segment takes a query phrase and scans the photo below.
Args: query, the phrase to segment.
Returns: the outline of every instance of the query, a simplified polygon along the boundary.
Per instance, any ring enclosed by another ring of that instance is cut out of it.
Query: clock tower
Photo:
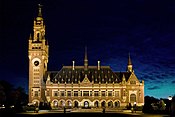
[[[48,50],[49,48],[47,40],[45,38],[45,26],[41,11],[41,6],[39,3],[38,7],[39,7],[38,15],[34,20],[33,30],[33,34],[30,34],[28,46],[29,67],[29,103],[39,104],[39,102],[44,101],[45,101],[45,83],[43,79],[46,71],[47,71],[48,55]]]

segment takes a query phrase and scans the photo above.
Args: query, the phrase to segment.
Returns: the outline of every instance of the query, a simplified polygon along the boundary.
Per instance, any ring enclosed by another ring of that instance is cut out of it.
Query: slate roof
[[[100,70],[98,70],[97,66],[88,66],[88,70],[86,71],[84,70],[84,66],[75,66],[75,68],[73,71],[72,66],[63,66],[61,70],[59,71],[47,71],[47,72],[44,79],[46,80],[49,74],[50,78],[50,81],[54,83],[72,83],[72,82],[76,84],[77,83],[80,81],[81,83],[85,77],[85,74],[87,74],[87,76],[90,82],[92,82],[92,81],[96,84],[98,84],[100,82],[101,84],[110,83],[118,83],[122,81],[123,74],[125,76],[126,80],[126,82],[131,74],[132,73],[126,72],[113,72],[111,68],[108,66],[101,66]]]

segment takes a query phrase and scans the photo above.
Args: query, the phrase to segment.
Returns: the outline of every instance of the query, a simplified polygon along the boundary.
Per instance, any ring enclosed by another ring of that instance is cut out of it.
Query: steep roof
[[[54,83],[72,83],[78,83],[79,81],[82,82],[85,77],[86,72],[87,74],[87,76],[90,82],[92,82],[92,81],[96,84],[100,83],[99,82],[103,84],[104,83],[118,83],[122,81],[123,74],[125,76],[126,80],[126,82],[131,73],[127,72],[113,72],[111,68],[108,66],[100,66],[100,70],[97,69],[97,66],[88,66],[88,70],[86,71],[84,70],[84,66],[75,66],[75,68],[73,71],[72,66],[63,66],[61,70],[59,71],[48,71],[46,74],[45,79],[45,81],[48,76],[50,77],[50,81]]]

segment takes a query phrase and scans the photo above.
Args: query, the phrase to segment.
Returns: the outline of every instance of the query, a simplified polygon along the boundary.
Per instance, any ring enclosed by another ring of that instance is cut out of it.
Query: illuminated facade
[[[115,72],[108,66],[101,66],[99,61],[97,61],[97,65],[93,66],[88,65],[87,51],[85,48],[85,52],[84,65],[82,66],[76,66],[73,60],[71,66],[64,66],[58,71],[48,71],[47,68],[49,53],[49,48],[48,43],[45,38],[45,27],[42,16],[41,11],[41,7],[39,7],[39,11],[38,16],[34,19],[33,34],[34,35],[30,35],[29,42],[28,54],[29,60],[29,103],[36,103],[45,102],[50,103],[52,108],[69,107],[93,107],[100,108],[105,106],[111,108],[122,107],[128,105],[129,103],[134,104],[134,102],[139,106],[144,105],[144,81],[139,81],[134,72],[130,57],[130,54],[128,60],[127,70],[123,72]]]

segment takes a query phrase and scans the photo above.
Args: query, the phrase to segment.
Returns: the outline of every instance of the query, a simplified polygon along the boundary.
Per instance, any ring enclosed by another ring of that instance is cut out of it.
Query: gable
[[[127,82],[127,84],[136,85],[140,83],[140,82],[134,72],[132,72]]]

